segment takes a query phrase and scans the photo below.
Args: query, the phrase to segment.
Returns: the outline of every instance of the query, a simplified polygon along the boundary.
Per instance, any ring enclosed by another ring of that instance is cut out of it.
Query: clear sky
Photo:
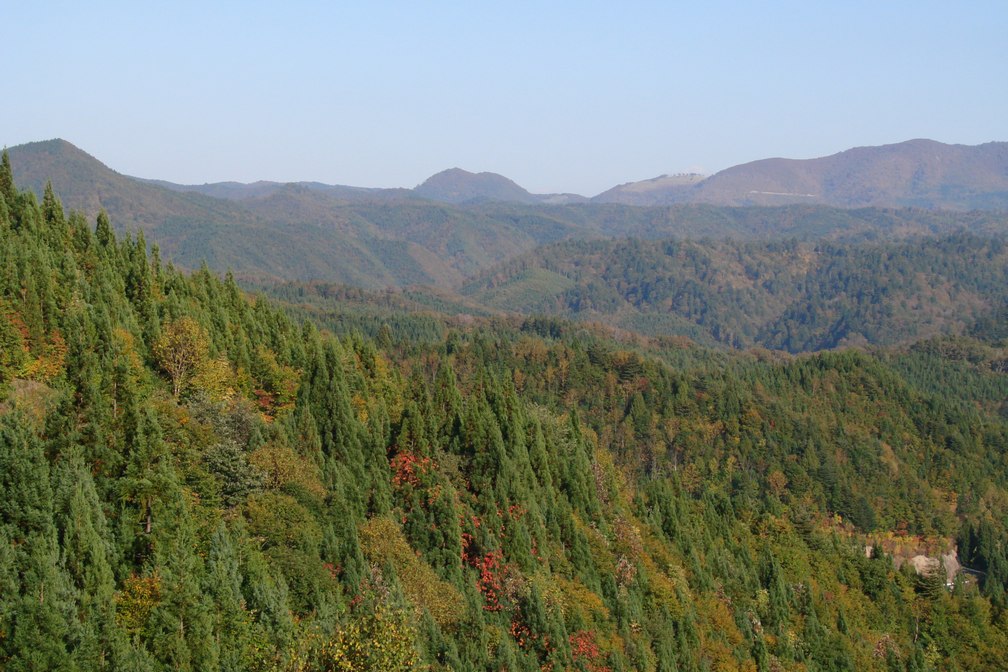
[[[592,195],[619,183],[683,171],[709,172],[771,155],[807,159],[856,146],[885,144],[923,136],[948,143],[976,144],[1008,137],[1008,2],[855,2],[585,2],[233,2],[0,2],[0,54],[4,84],[0,107],[0,146],[62,136],[122,173],[191,184],[227,180],[311,180],[360,186],[413,186],[449,166],[504,174],[534,192],[568,191]]]

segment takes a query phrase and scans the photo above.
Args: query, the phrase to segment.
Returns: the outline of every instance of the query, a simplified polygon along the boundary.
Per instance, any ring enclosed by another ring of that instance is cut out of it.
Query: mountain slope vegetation
[[[563,196],[508,199],[509,190],[525,191],[499,175],[490,177],[491,187],[508,186],[502,191],[487,191],[463,178],[461,204],[424,200],[416,191],[363,189],[306,183],[285,184],[267,183],[184,186],[121,176],[64,140],[25,144],[12,150],[15,183],[42,198],[46,183],[50,181],[66,207],[93,218],[104,208],[118,232],[142,230],[149,242],[157,243],[164,258],[183,268],[198,269],[202,263],[219,272],[230,270],[245,280],[316,280],[372,288],[433,285],[443,289],[460,287],[468,278],[544,244],[571,239],[700,237],[756,239],[851,240],[946,234],[962,229],[984,235],[1005,229],[1005,215],[995,212],[946,212],[916,209],[843,209],[804,204],[761,208],[728,208],[702,204],[644,208],[604,203],[576,203]]]
[[[619,342],[603,333],[554,320],[499,321],[491,316],[428,339],[386,326],[374,341],[348,323],[340,336],[325,332],[205,269],[186,275],[150,252],[142,233],[117,236],[108,218],[66,214],[54,191],[17,191],[5,154],[0,176],[0,663],[5,669],[256,670],[974,670],[1006,668],[1008,426],[989,404],[1004,388],[1004,343],[980,323],[974,337],[874,355],[852,351],[795,357],[732,353],[676,344]],[[962,560],[983,574],[980,582],[897,569],[893,561],[919,549],[934,556],[958,543]],[[938,386],[926,373],[946,360],[961,384]]]
[[[912,239],[902,242],[847,245],[832,243],[701,241],[609,241],[557,243],[488,271],[463,289],[476,302],[502,310],[548,313],[604,322],[651,335],[681,333],[738,347],[757,345],[796,352],[827,349],[846,344],[890,344],[913,341],[943,333],[963,333],[971,323],[1008,302],[1008,250],[1002,237],[984,238],[961,233],[950,237]]]

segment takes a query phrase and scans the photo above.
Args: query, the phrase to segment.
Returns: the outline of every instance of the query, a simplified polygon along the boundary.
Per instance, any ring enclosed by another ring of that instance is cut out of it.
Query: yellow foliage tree
[[[192,377],[191,382],[194,387],[205,392],[210,400],[216,402],[223,402],[230,401],[235,393],[234,373],[230,363],[225,357],[211,359],[206,359],[198,365]]]
[[[126,579],[121,590],[116,593],[116,620],[131,638],[137,636],[145,627],[151,612],[161,602],[161,585],[160,578],[156,575],[142,577],[134,575]]]
[[[26,364],[23,373],[24,377],[33,380],[44,383],[49,383],[64,370],[67,347],[63,338],[59,332],[53,332],[43,347],[38,357]]]
[[[397,524],[389,518],[376,517],[363,524],[359,530],[361,548],[368,560],[379,566],[389,563],[395,570],[407,598],[417,606],[428,609],[435,620],[443,627],[453,627],[458,621],[464,609],[464,603],[461,593],[451,584],[440,579],[432,568],[417,556],[406,540]]]
[[[326,492],[319,475],[319,468],[311,461],[297,454],[289,446],[273,443],[268,443],[254,450],[249,459],[250,463],[259,469],[265,476],[264,485],[270,489],[280,489],[291,484],[299,486],[308,492],[321,499],[325,497]]]
[[[379,602],[372,612],[357,615],[338,631],[332,640],[322,644],[319,667],[327,672],[405,672],[419,669],[419,657],[416,645],[416,634],[406,613]]]
[[[166,326],[154,345],[154,353],[160,366],[171,377],[174,396],[178,397],[192,375],[207,358],[209,349],[209,338],[205,330],[193,319],[187,316],[178,319]]]

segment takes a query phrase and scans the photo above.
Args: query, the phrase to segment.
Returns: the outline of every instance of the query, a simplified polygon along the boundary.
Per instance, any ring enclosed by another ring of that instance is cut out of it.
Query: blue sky
[[[452,166],[503,173],[534,192],[569,191],[592,195],[618,183],[682,171],[712,172],[739,163],[772,156],[806,158],[830,154],[853,146],[883,144],[919,137],[966,145],[1008,138],[1008,2],[596,2],[118,3],[4,3],[0,53],[5,83],[0,112],[0,146],[62,136],[122,173],[189,183],[235,180],[310,180],[362,186],[413,186],[438,171]]]

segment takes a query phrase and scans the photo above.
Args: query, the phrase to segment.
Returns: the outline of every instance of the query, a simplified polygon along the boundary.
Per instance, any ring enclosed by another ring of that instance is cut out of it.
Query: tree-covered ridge
[[[1008,665],[1005,611],[1005,422],[987,409],[929,393],[926,377],[909,378],[887,359],[849,352],[787,359],[685,348],[655,355],[558,321],[448,329],[436,342],[405,340],[390,326],[377,341],[351,333],[335,338],[204,270],[188,276],[161,262],[139,235],[118,239],[104,215],[93,226],[78,214],[67,215],[50,189],[41,201],[14,189],[6,164],[0,175],[0,662],[5,669],[257,670],[830,670],[998,669]],[[896,570],[884,554],[865,557],[864,544],[892,547],[914,533],[929,535],[938,547],[957,534],[973,566],[986,572],[982,587],[960,580],[950,592],[939,579]],[[962,366],[963,380],[972,385],[980,370]]]
[[[738,347],[757,345],[794,352],[820,350],[846,345],[905,343],[940,334],[958,334],[1008,301],[1008,250],[1002,237],[985,238],[961,233],[945,237],[850,245],[831,243],[703,241],[625,241],[567,242],[551,245],[482,275],[463,290],[472,299],[492,307],[529,313],[539,311],[604,322],[651,335],[677,333]]]
[[[230,184],[183,187],[120,175],[66,141],[55,140],[12,147],[16,183],[41,197],[49,180],[66,205],[93,218],[104,208],[118,232],[141,231],[161,246],[163,257],[193,271],[205,263],[217,273],[232,269],[239,279],[337,282],[372,289],[418,285],[457,288],[468,278],[545,244],[565,239],[702,237],[774,240],[787,239],[844,241],[901,238],[917,235],[944,235],[962,229],[981,235],[1006,233],[1004,212],[951,212],[904,208],[864,208],[851,210],[815,205],[791,205],[776,207],[724,207],[687,204],[647,208],[605,203],[534,204],[497,202],[447,203],[424,200],[409,190],[376,190],[329,186],[315,183],[238,185]]]

